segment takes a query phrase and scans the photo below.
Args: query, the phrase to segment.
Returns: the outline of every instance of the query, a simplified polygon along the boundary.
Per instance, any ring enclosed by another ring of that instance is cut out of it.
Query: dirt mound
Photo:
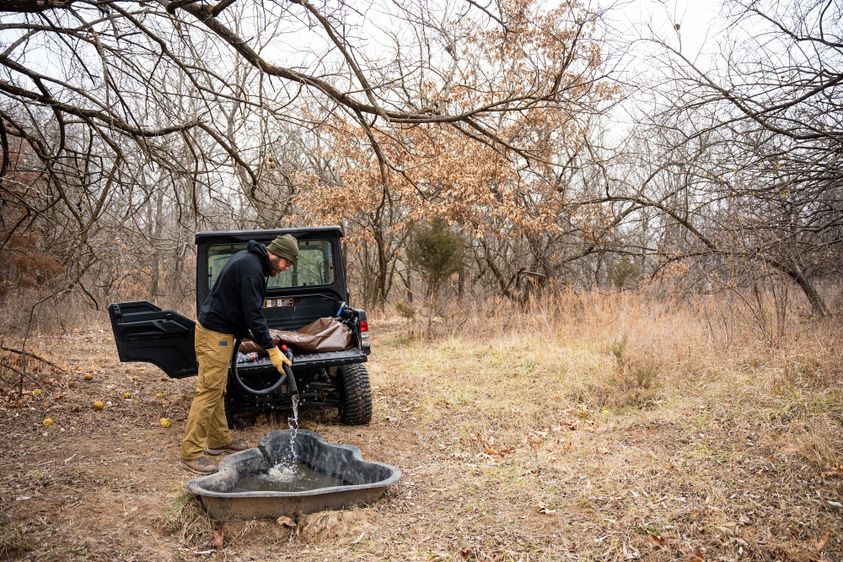
[[[347,544],[360,541],[367,532],[377,528],[378,514],[372,509],[365,508],[352,510],[336,511],[325,511],[301,516],[298,522],[297,533],[301,541],[312,544],[326,542]]]

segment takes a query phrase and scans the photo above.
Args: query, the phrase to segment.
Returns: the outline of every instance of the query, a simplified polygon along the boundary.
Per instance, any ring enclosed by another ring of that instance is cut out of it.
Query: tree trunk
[[[155,205],[150,232],[150,240],[153,246],[151,262],[151,274],[150,287],[151,295],[154,297],[159,295],[161,251],[160,246],[163,224],[163,189],[155,187],[156,191],[154,198]]]
[[[803,291],[809,302],[815,315],[819,318],[825,318],[831,315],[827,306],[808,278],[798,266],[795,266],[785,271],[785,272]]]
[[[377,255],[377,269],[376,276],[375,299],[374,305],[379,309],[383,310],[387,296],[388,259],[387,258],[385,244],[386,244],[382,230],[377,226],[373,232],[376,245]]]

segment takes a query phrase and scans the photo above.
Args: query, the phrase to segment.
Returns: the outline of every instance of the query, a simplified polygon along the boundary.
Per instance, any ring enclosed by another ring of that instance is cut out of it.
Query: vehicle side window
[[[273,289],[325,285],[334,283],[334,269],[331,240],[299,240],[299,256],[296,265],[274,277],[269,277],[268,288]],[[208,252],[208,290],[212,287],[228,259],[235,253],[245,248],[247,243],[223,243],[221,244],[210,244]]]

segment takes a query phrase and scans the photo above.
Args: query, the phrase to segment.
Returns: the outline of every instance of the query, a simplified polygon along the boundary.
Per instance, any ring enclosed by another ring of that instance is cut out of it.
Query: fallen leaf
[[[657,535],[650,535],[650,538],[653,543],[658,546],[662,546],[665,544],[666,540],[663,536]]]
[[[827,532],[823,534],[823,535],[815,544],[815,550],[818,552],[822,550],[825,547],[829,540],[829,533]]]
[[[285,516],[281,516],[277,518],[276,522],[278,525],[290,528],[296,528],[296,523],[292,518]]]
[[[839,477],[843,476],[843,467],[836,467],[829,470],[823,472],[820,474],[824,477]]]
[[[224,545],[224,534],[222,530],[214,530],[212,535],[212,539],[210,545],[211,548],[216,549],[221,549]]]
[[[543,514],[551,514],[556,512],[556,510],[554,509],[550,509],[546,507],[543,506],[538,509],[538,513]]]

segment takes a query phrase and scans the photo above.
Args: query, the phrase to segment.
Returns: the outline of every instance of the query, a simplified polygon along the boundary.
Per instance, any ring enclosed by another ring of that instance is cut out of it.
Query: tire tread
[[[372,401],[371,390],[368,373],[364,366],[360,364],[352,364],[341,367],[341,374],[343,386],[342,404],[340,408],[340,420],[347,425],[368,425],[372,417]]]

